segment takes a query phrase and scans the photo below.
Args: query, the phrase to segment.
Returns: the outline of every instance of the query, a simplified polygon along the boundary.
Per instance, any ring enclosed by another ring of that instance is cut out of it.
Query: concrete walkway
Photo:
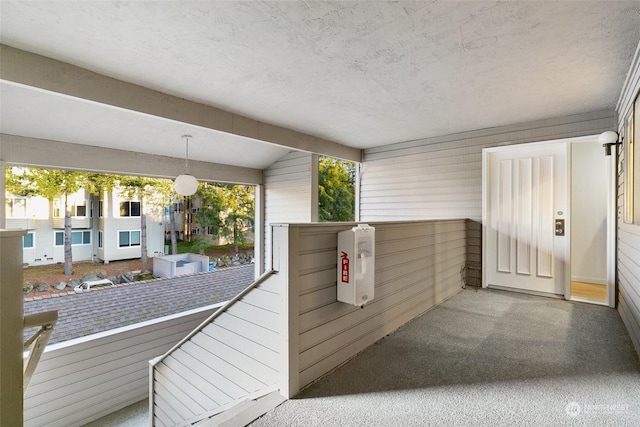
[[[466,289],[362,352],[353,359],[253,423],[251,427],[290,426],[322,427],[451,426],[640,426],[640,365],[631,340],[617,312],[609,308],[509,292]]]
[[[58,309],[59,318],[49,343],[53,344],[132,324],[213,304],[231,299],[254,281],[254,265],[247,265],[168,279],[161,279],[96,288],[81,293],[31,301],[24,301],[24,313],[28,314]],[[25,330],[25,338],[34,332]]]

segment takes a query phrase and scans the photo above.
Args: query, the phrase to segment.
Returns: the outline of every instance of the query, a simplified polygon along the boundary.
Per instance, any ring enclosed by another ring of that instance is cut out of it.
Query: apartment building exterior
[[[71,240],[73,261],[91,261],[108,263],[112,261],[140,258],[142,238],[141,215],[143,208],[146,216],[147,255],[151,257],[164,254],[164,207],[161,199],[153,200],[142,205],[139,199],[124,196],[117,190],[98,196],[91,195],[88,191],[82,189],[69,196],[68,204],[71,214]],[[64,200],[62,196],[49,200],[41,196],[29,197],[16,196],[6,193],[6,228],[11,229],[24,229],[28,231],[23,240],[23,262],[28,265],[44,265],[64,262]]]

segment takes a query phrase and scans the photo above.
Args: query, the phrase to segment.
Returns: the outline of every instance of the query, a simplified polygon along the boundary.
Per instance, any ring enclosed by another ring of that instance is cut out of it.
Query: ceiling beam
[[[255,120],[217,108],[116,79],[66,63],[4,45],[0,45],[0,79],[69,96],[194,125],[231,134],[250,138],[288,148],[359,162],[362,157],[362,150],[350,147],[300,132]]]
[[[183,159],[86,145],[3,134],[0,134],[0,161],[10,165],[65,169],[126,175],[144,176],[173,179],[185,171],[185,163]],[[262,170],[189,160],[189,172],[201,181],[254,185],[262,185]]]

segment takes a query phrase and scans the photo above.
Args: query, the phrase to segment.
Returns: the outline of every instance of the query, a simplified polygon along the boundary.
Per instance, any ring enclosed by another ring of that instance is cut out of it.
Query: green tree
[[[219,235],[224,225],[223,217],[226,207],[225,194],[219,184],[201,183],[197,192],[196,196],[199,197],[201,206],[199,211],[196,215],[196,220],[203,229],[211,228],[213,235]]]
[[[227,232],[233,235],[234,250],[237,252],[240,244],[246,244],[244,233],[245,227],[248,225],[253,232],[254,227],[255,201],[253,187],[240,185],[227,185],[224,192],[227,194],[228,206],[228,210],[224,225]]]
[[[196,216],[198,223],[203,227],[211,227],[214,235],[228,237],[233,235],[234,251],[238,250],[239,245],[245,243],[244,230],[247,224],[253,230],[255,207],[253,186],[235,185],[216,183],[201,183],[197,195],[201,200],[201,207],[199,212]]]
[[[355,217],[355,163],[323,156],[319,158],[319,210],[318,214],[320,222],[354,221]]]
[[[30,168],[18,168],[6,167],[6,190],[12,194],[26,197],[31,196],[40,196],[52,201],[57,197],[62,196],[64,207],[64,274],[69,275],[73,274],[72,259],[71,230],[71,213],[68,203],[69,196],[87,185],[88,174],[76,171]]]

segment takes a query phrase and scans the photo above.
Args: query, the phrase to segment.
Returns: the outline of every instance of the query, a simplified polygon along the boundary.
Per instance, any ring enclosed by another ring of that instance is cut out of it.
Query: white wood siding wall
[[[597,134],[615,128],[615,111],[600,111],[597,112],[481,130],[396,144],[365,150],[360,182],[360,222],[463,218],[469,218],[468,227],[468,261],[481,263],[482,172],[482,150],[483,148]]]
[[[288,239],[277,239],[288,246],[285,250],[273,247],[276,252],[289,254],[289,339],[291,344],[289,389],[284,392],[292,397],[301,389],[346,361],[413,318],[461,290],[460,270],[466,258],[466,220],[446,220],[400,223],[368,223],[376,228],[376,279],[374,299],[363,308],[352,306],[336,301],[337,249],[337,232],[351,228],[355,224],[288,224]]]
[[[24,406],[24,426],[70,427],[82,425],[143,399],[149,396],[148,361],[165,352],[212,313],[221,303],[178,315],[174,315],[98,334],[94,336],[69,341],[48,347],[43,355],[25,395]]]
[[[310,222],[317,221],[318,191],[317,186],[317,166],[318,162],[317,155],[303,152],[291,152],[265,170],[263,176],[265,200],[265,235],[264,240],[265,270],[269,269],[271,265],[271,229],[270,224],[279,223]]]
[[[231,302],[212,317],[201,330],[157,360],[152,362],[151,370],[153,426],[187,425],[210,417],[240,400],[258,391],[268,389],[272,392],[280,382],[282,345],[281,332],[282,294],[283,286],[278,275],[271,275],[262,283],[248,291],[237,300]]]
[[[615,111],[602,111],[560,118],[481,130],[378,147],[364,151],[364,165],[361,173],[360,212],[360,221],[467,218],[481,222],[482,192],[482,148],[597,134],[615,127]]]
[[[624,149],[620,146],[618,150],[618,207],[617,211],[618,219],[617,277],[618,281],[618,310],[633,340],[636,350],[640,355],[640,224],[624,224],[623,215],[624,210],[625,170]],[[618,118],[618,132],[624,135],[624,120],[636,96],[640,90],[640,42],[626,80],[617,106]],[[637,150],[639,141],[635,141],[635,149]],[[636,164],[636,174],[640,169]],[[636,206],[640,205],[640,201],[636,200]],[[636,115],[640,114],[637,110]]]

